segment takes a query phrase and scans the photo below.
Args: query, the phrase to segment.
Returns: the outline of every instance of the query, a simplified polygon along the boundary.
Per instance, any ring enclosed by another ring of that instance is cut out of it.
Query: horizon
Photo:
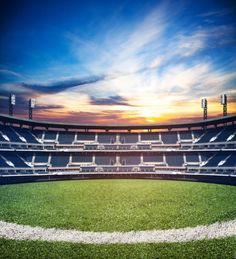
[[[16,95],[15,116],[27,117],[28,98],[36,98],[36,108],[34,112],[34,119],[39,120],[95,124],[150,124],[199,120],[202,116],[200,101],[202,97],[208,98],[208,118],[222,116],[222,105],[220,105],[220,94],[228,94],[228,114],[236,114],[236,35],[235,31],[236,19],[236,11],[233,1],[205,1],[193,2],[181,1],[177,3],[173,1],[134,1],[125,0],[114,3],[107,1],[72,1],[68,3],[64,0],[54,2],[21,0],[1,2],[0,14],[2,35],[0,43],[0,113],[7,113],[8,94],[12,93]]]

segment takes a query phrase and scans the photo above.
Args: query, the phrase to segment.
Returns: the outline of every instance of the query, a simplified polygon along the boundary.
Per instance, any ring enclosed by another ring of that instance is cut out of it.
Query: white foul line
[[[20,240],[30,240],[53,241],[59,241],[75,243],[92,244],[107,244],[124,243],[128,244],[139,243],[164,243],[185,242],[197,240],[220,238],[236,236],[236,220],[233,220],[225,222],[217,222],[213,224],[205,226],[189,227],[177,229],[161,230],[134,231],[126,232],[94,232],[74,230],[67,230],[52,228],[32,227],[27,225],[23,225],[1,221],[0,222],[0,237],[7,239]]]

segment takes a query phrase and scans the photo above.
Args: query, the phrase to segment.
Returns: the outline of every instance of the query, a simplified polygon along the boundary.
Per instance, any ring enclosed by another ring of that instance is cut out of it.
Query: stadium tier
[[[119,125],[115,126],[109,125],[84,125],[42,122],[17,118],[4,115],[0,115],[0,176],[43,175],[59,175],[106,174],[137,174],[141,173],[150,174],[167,174],[174,175],[179,174],[203,175],[201,174],[232,176],[236,175],[236,116],[227,116],[220,118],[196,122],[169,124],[147,125]]]

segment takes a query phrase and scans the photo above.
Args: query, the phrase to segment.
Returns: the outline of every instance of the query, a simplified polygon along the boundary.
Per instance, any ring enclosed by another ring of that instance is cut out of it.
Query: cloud
[[[23,78],[25,77],[21,74],[10,70],[4,69],[0,69],[0,74],[4,75],[2,76],[7,76],[19,78]]]
[[[62,105],[40,105],[36,104],[35,109],[38,110],[50,110],[54,109],[52,110],[57,109],[61,109],[65,107]]]
[[[91,84],[104,79],[104,77],[102,76],[94,76],[90,77],[82,79],[71,79],[62,81],[58,81],[47,85],[37,84],[32,84],[22,83],[22,85],[24,88],[33,90],[37,92],[54,93],[62,92],[63,91],[71,88],[76,87],[83,85]]]
[[[206,17],[219,16],[224,16],[229,14],[232,13],[232,10],[228,9],[220,9],[222,10],[217,10],[206,12],[203,13],[198,16]]]
[[[120,96],[111,96],[107,98],[101,98],[91,97],[91,102],[89,102],[93,105],[109,105],[107,106],[115,105],[130,106],[130,105],[127,100],[127,99],[124,98]]]

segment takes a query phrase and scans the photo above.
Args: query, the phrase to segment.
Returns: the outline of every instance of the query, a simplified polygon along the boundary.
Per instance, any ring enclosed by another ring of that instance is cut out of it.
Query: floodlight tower
[[[223,116],[227,116],[227,95],[226,94],[222,94],[221,97],[221,104],[223,107]]]
[[[34,99],[29,99],[29,119],[32,120],[33,118],[33,109],[34,109],[36,104],[36,100]]]
[[[13,116],[13,109],[16,103],[16,98],[14,94],[10,94],[9,97],[9,115],[12,116]]]
[[[201,107],[203,110],[203,119],[206,120],[207,118],[207,99],[206,98],[202,98],[201,101]]]

